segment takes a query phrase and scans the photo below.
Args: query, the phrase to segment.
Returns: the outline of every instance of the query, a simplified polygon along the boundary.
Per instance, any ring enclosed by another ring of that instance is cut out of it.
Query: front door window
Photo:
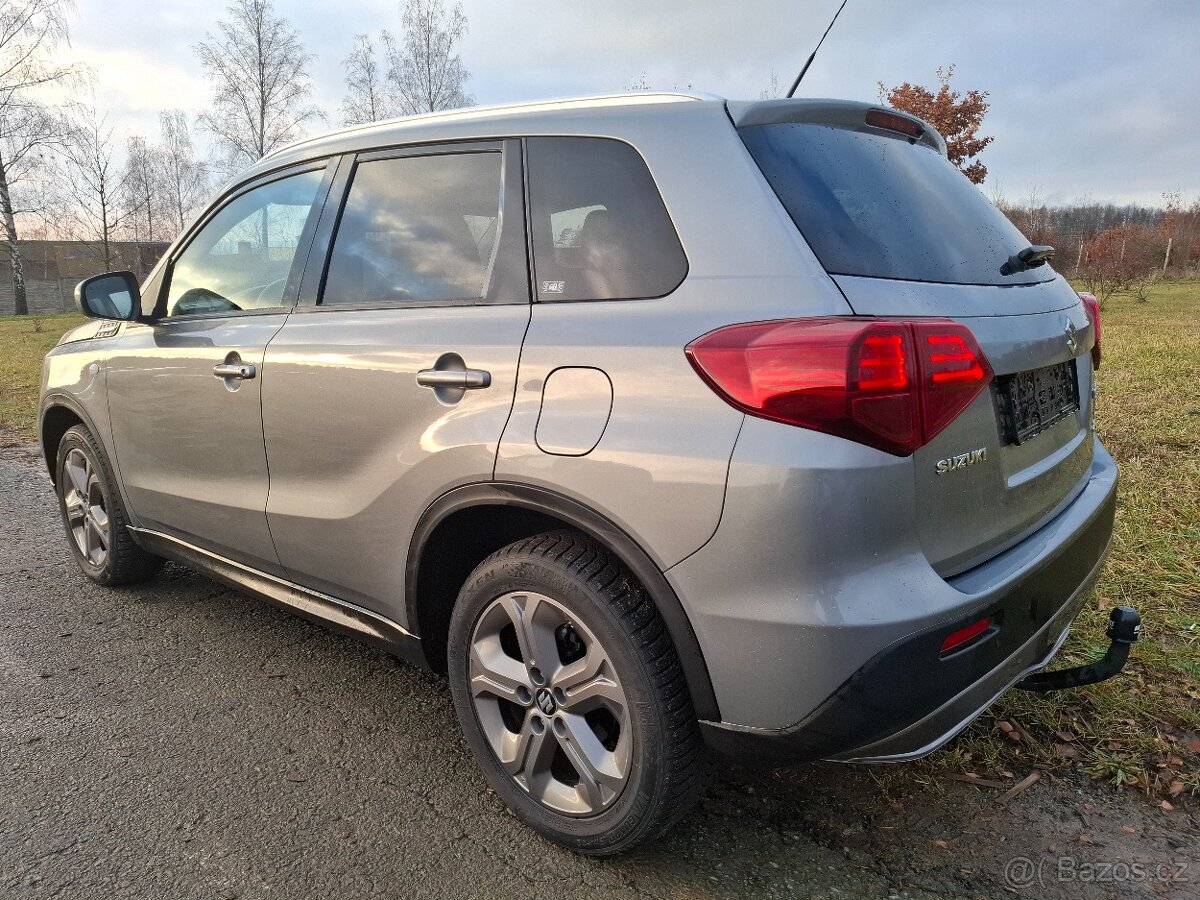
[[[285,305],[284,298],[303,233],[324,175],[319,169],[276,180],[240,195],[219,211],[204,227],[173,264],[166,308],[167,316],[238,313],[242,311],[277,308]]]

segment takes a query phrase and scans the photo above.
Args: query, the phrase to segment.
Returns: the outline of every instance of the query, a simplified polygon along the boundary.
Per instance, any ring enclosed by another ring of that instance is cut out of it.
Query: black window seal
[[[324,273],[329,261],[333,239],[349,189],[355,162],[353,153],[338,157],[335,173],[319,219],[317,223],[296,298],[295,311],[301,311],[316,307],[319,295],[324,283]]]
[[[522,183],[522,197],[526,191],[519,138],[487,139],[412,145],[400,145],[362,150],[344,155],[344,172],[339,170],[337,201],[326,205],[319,227],[323,227],[328,216],[328,233],[321,236],[325,243],[317,249],[324,258],[319,270],[314,272],[311,284],[307,270],[301,288],[301,301],[292,311],[299,314],[402,309],[526,306],[531,302],[531,287],[528,270],[526,274],[524,296],[509,302],[485,302],[478,298],[461,298],[423,302],[375,301],[352,304],[323,304],[323,297],[337,235],[353,183],[353,178],[359,164],[390,159],[494,152],[501,154],[501,233],[497,235],[497,254],[503,239],[504,220],[510,218],[508,207],[513,202],[506,183],[510,176],[519,178]],[[528,217],[523,213],[523,233],[528,234]]]
[[[320,219],[337,166],[330,166],[331,158],[320,158],[273,170],[236,185],[221,194],[192,225],[169,252],[155,303],[152,324],[237,317],[248,315],[286,312],[295,306],[300,283],[297,273],[297,264],[307,234],[310,242]],[[326,173],[318,187],[292,262],[281,305],[273,307],[261,307],[251,310],[228,311],[190,314],[174,317],[166,316],[166,305],[172,279],[174,265],[204,228],[231,203],[248,193],[266,185],[292,177],[322,170]],[[304,261],[299,272],[306,265],[311,246],[304,253]]]

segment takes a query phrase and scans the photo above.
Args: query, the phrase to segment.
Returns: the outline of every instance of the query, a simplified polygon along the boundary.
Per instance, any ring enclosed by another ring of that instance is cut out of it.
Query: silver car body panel
[[[119,330],[107,337],[97,339],[96,334],[108,323],[94,320],[84,323],[66,332],[44,360],[40,387],[39,427],[48,409],[62,406],[84,421],[105,450],[120,475],[113,444],[106,383],[106,366],[109,355],[120,346],[121,336],[130,326],[123,323]],[[52,478],[57,478],[54,459],[48,456],[46,462]],[[124,482],[119,485],[124,497]]]
[[[281,575],[264,510],[270,485],[262,435],[262,369],[266,346],[288,317],[282,313],[168,321],[153,326],[130,325],[106,361],[109,408],[112,415],[113,441],[130,505],[142,525],[172,534],[227,557]],[[233,354],[257,369],[256,377],[228,384],[214,375],[213,369]]]
[[[462,111],[360,127],[294,144],[263,159],[237,184],[292,165],[388,147],[521,137],[578,135],[622,140],[636,149],[650,169],[688,260],[688,276],[666,297],[634,300],[360,309],[312,306],[322,261],[310,259],[293,313],[124,326],[117,337],[96,339],[94,324],[73,331],[46,359],[42,408],[69,403],[93,426],[115,463],[135,526],[222,561],[226,571],[267,573],[274,588],[384,618],[402,634],[415,633],[405,569],[410,542],[426,510],[456,488],[496,481],[551,490],[615,526],[666,576],[694,630],[719,706],[719,727],[767,732],[799,724],[874,655],[924,628],[955,620],[1019,585],[1113,496],[1116,468],[1092,432],[1091,324],[1062,279],[1016,289],[828,275],[739,138],[732,120],[769,121],[786,109],[694,96],[656,94]],[[1080,409],[1025,445],[1002,445],[990,391],[986,391],[944,431],[914,455],[904,458],[825,434],[746,416],[719,398],[692,370],[683,347],[706,332],[740,321],[850,315],[951,317],[970,326],[998,376],[1075,360]],[[448,352],[491,374],[491,385],[447,406],[415,377]],[[231,392],[210,370],[232,350],[260,367],[259,376]],[[979,465],[938,478],[937,460],[982,449]],[[816,100],[812,116],[867,107]],[[1074,348],[1063,337],[1068,323],[1077,337]]]
[[[943,622],[952,622],[1013,590],[1099,513],[1115,491],[1116,465],[1093,437],[1094,455],[1081,492],[1029,538],[951,582],[939,575],[926,558],[914,521],[916,506],[911,461],[814,433],[797,440],[796,429],[748,417],[732,460],[722,525],[704,549],[665,573],[686,607],[705,654],[725,723],[751,729],[788,729],[805,719],[871,658],[907,636]]]
[[[265,508],[282,566],[295,582],[373,609],[406,626],[404,580],[408,542],[425,507],[454,486],[491,479],[499,440],[512,405],[520,349],[531,309],[526,305],[348,310],[330,306],[295,313],[268,348],[263,383],[264,431],[271,472],[271,492]],[[431,389],[418,384],[415,375],[449,352],[459,353],[468,366],[490,372],[491,387],[469,391],[454,405],[443,404]]]

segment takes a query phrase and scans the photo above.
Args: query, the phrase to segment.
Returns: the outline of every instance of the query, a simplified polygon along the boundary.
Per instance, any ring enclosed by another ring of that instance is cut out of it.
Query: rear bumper
[[[816,658],[843,662],[849,647],[860,646],[859,662],[794,724],[774,728],[735,724],[722,705],[725,721],[701,723],[708,744],[726,755],[783,760],[827,758],[858,761],[899,761],[927,755],[957,734],[1024,676],[1045,666],[1056,652],[1098,577],[1111,537],[1115,507],[1116,467],[1099,444],[1088,481],[1078,497],[1034,535],[982,566],[940,584],[959,598],[938,615],[901,621],[837,623],[820,630],[808,621],[792,632],[805,638],[804,645],[792,647],[790,669],[796,685],[821,678],[828,672],[805,663]],[[990,615],[998,627],[964,649],[944,656],[939,652],[946,635]],[[909,600],[902,581],[892,585],[892,608]],[[838,647],[841,659],[821,653],[821,631]]]
[[[1070,622],[1078,612],[1079,603],[1065,606],[1051,623],[1037,633],[1020,651],[983,679],[967,687],[956,696],[908,727],[875,743],[844,752],[831,758],[849,762],[902,762],[917,759],[934,752],[966,728],[1000,697],[1027,675],[1046,666],[1064,643],[1070,631]],[[1052,645],[1047,651],[1046,644],[1052,640]]]

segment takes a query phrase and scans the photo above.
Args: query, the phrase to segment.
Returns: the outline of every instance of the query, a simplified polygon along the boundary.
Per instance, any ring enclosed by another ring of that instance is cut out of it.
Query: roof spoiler
[[[920,127],[919,137],[913,137],[910,132],[902,131],[909,139],[933,148],[943,156],[947,155],[946,144],[941,135],[928,123],[910,114],[889,108],[860,102],[828,99],[781,99],[752,102],[732,101],[727,103],[727,110],[735,126],[740,128],[760,125],[790,123],[814,123],[861,129],[892,131],[898,130],[867,121],[869,113],[887,113],[886,117],[874,116],[878,121],[890,117],[899,117]]]

